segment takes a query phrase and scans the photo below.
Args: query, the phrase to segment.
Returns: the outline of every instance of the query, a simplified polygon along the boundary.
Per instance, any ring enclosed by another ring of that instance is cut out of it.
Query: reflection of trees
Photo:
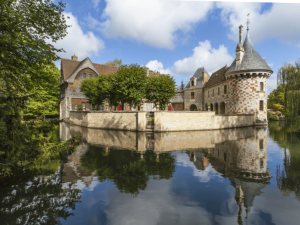
[[[280,190],[286,195],[289,195],[290,193],[294,193],[299,201],[300,201],[300,152],[300,133],[291,131],[288,126],[278,122],[273,122],[269,124],[269,131],[270,137],[272,137],[275,142],[277,142],[280,147],[285,149],[284,152],[284,158],[283,169],[278,164],[276,173],[277,185]]]
[[[141,158],[141,154],[142,153],[124,150],[113,150],[109,151],[106,149],[92,146],[88,152],[81,158],[81,164],[83,168],[92,171],[96,170],[100,181],[104,181],[107,179],[113,181],[117,187],[122,192],[137,195],[140,190],[145,190],[150,177],[153,176],[153,179],[167,179],[171,178],[173,173],[175,170],[175,159],[168,153],[163,153],[159,155],[159,160],[157,160],[157,155],[152,151],[146,151]]]
[[[37,176],[31,172],[26,172],[20,176],[14,179],[14,183],[8,183],[0,188],[0,207],[1,223],[6,224],[61,224],[59,220],[61,218],[67,219],[72,214],[67,209],[75,209],[75,204],[80,199],[81,195],[80,196],[81,191],[73,188],[73,184],[69,184],[62,188],[61,177],[61,173],[56,173],[49,176]]]

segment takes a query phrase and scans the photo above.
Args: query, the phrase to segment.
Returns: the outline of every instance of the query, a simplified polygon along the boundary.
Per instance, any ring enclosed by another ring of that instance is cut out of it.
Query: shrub
[[[83,110],[83,108],[82,107],[78,107],[78,110]]]

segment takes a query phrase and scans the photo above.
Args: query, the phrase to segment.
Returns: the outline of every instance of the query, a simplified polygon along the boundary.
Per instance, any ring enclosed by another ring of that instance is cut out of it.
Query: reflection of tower
[[[237,179],[237,184],[235,188],[236,188],[235,195],[235,199],[237,203],[238,207],[239,205],[238,219],[237,221],[239,225],[242,225],[243,224],[242,219],[242,205],[244,198],[244,194],[240,184],[239,183]]]

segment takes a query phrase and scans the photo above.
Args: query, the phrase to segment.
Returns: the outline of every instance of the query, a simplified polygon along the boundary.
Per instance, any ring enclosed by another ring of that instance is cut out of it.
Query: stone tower
[[[242,25],[239,28],[239,43],[236,49],[236,58],[228,69],[225,74],[226,80],[229,80],[229,98],[226,104],[227,106],[226,110],[228,114],[256,114],[256,118],[260,120],[267,120],[267,80],[273,72],[266,62],[258,53],[255,49],[251,41],[249,33],[249,29],[247,29],[247,33],[243,46],[242,43]]]

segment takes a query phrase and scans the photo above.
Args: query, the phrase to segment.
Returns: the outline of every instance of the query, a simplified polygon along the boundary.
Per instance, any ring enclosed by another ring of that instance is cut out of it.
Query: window
[[[92,74],[89,74],[89,78],[92,78]]]
[[[224,160],[226,163],[227,159],[227,153],[224,153]]]
[[[218,87],[218,95],[220,95],[220,87]]]
[[[191,99],[194,99],[194,92],[191,92]]]
[[[227,85],[224,85],[224,94],[227,94]]]
[[[214,88],[213,91],[212,95],[214,98]]]
[[[87,78],[86,77],[86,73],[83,73],[83,79]]]
[[[263,148],[264,143],[264,139],[260,139],[259,142],[259,149],[262,150],[263,150],[264,146]]]
[[[194,81],[191,81],[191,86],[194,86]]]
[[[208,99],[209,97],[209,90],[208,92]]]
[[[260,168],[263,169],[264,167],[264,158],[260,158]]]
[[[264,82],[260,82],[260,91],[264,91],[264,88],[263,90],[264,86]]]
[[[261,100],[260,99],[259,106],[260,111],[263,111],[264,109],[264,102],[265,101]]]

